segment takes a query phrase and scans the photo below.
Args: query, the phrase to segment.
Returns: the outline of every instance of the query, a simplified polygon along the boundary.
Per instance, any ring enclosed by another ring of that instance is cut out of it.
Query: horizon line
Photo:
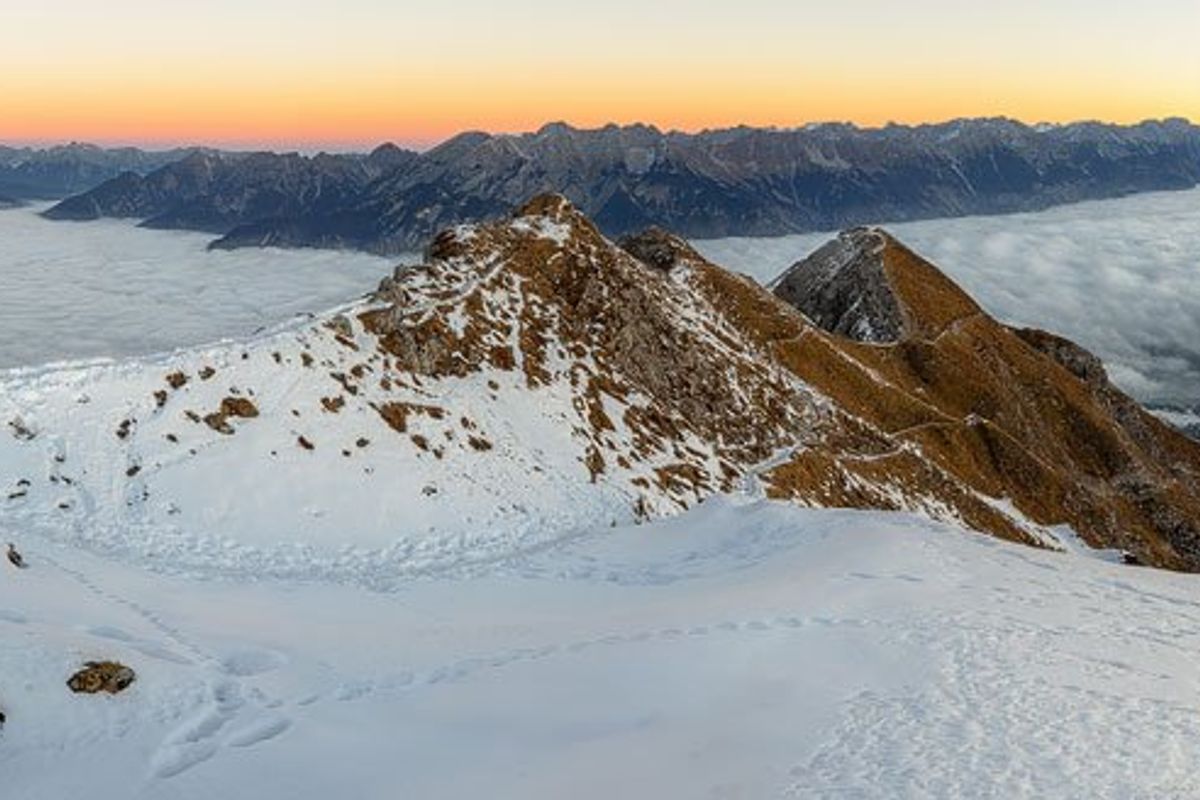
[[[437,140],[407,140],[402,137],[383,138],[372,143],[362,140],[341,142],[315,141],[305,148],[300,140],[250,139],[178,140],[83,138],[28,138],[0,139],[0,147],[46,151],[58,148],[93,147],[103,150],[135,149],[145,152],[168,152],[174,150],[211,150],[233,153],[269,152],[278,154],[295,153],[309,156],[322,154],[339,155],[364,154],[389,145],[420,153],[427,152],[463,136],[478,134],[494,137],[520,137],[538,135],[551,128],[562,127],[576,132],[591,133],[614,129],[646,128],[665,136],[698,136],[748,130],[785,133],[826,128],[847,128],[862,132],[879,132],[891,129],[917,129],[950,125],[957,122],[979,122],[990,121],[1014,123],[1030,129],[1057,129],[1086,125],[1132,128],[1148,124],[1181,123],[1195,128],[1197,124],[1189,116],[1180,114],[1144,118],[1131,122],[1118,122],[1095,117],[1056,122],[1044,120],[1028,121],[1018,117],[1001,115],[958,116],[920,122],[900,122],[892,120],[879,124],[862,124],[849,120],[818,120],[792,125],[757,125],[739,123],[721,126],[685,127],[661,127],[653,123],[639,122],[620,123],[613,121],[599,125],[579,125],[560,119],[546,121],[535,129],[511,130],[491,130],[467,127]]]

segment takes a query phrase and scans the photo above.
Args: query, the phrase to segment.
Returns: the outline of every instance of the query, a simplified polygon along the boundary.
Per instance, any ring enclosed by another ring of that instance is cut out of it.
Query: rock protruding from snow
[[[117,694],[128,688],[137,679],[134,670],[120,663],[113,661],[102,661],[98,662],[88,662],[78,671],[68,679],[67,684],[74,693],[91,694],[104,693]]]

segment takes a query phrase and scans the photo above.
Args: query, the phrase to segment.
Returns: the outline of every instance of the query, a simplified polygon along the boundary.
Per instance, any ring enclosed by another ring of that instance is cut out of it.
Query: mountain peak
[[[982,312],[976,303],[948,277],[881,228],[857,227],[845,231],[791,268],[774,285],[775,294],[804,313],[822,329],[860,342],[886,344],[917,337],[938,335],[956,321]]]
[[[1144,563],[1200,571],[1200,446],[1162,424],[1101,379],[1098,363],[1065,341],[1016,332],[989,317],[933,266],[878,229],[847,230],[822,257],[794,269],[788,299],[702,259],[685,242],[662,230],[649,230],[617,246],[561,195],[538,195],[504,219],[449,228],[435,238],[425,264],[400,269],[361,305],[252,345],[232,344],[218,359],[210,349],[147,363],[148,375],[98,391],[85,411],[64,400],[59,421],[38,411],[42,431],[52,432],[82,414],[95,415],[81,431],[127,419],[84,480],[89,496],[122,498],[150,490],[157,500],[146,521],[192,525],[188,534],[211,531],[199,513],[181,521],[168,511],[180,482],[217,481],[228,462],[255,463],[255,488],[232,499],[221,528],[249,531],[265,516],[316,531],[341,524],[334,512],[315,522],[290,499],[338,482],[337,502],[349,509],[382,502],[402,511],[379,515],[377,536],[506,537],[518,529],[571,528],[672,513],[718,493],[745,490],[807,505],[918,512],[1010,540],[1056,548],[1056,526],[1067,525],[1092,546],[1127,549]],[[433,495],[453,498],[455,514],[438,516],[436,528],[403,530],[409,517],[421,521]],[[160,385],[179,388],[175,373],[210,375],[214,359],[223,377],[187,383],[165,414]],[[821,326],[798,275],[819,297],[847,304]],[[171,476],[126,472],[130,446],[151,463],[169,464]],[[304,451],[299,471],[275,469],[268,458],[289,449]],[[382,482],[347,466],[378,452]],[[252,396],[256,413],[229,413]],[[863,318],[877,336],[865,345]]]

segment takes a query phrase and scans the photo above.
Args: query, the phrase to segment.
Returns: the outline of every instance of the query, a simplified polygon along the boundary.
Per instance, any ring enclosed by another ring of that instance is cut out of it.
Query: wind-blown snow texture
[[[248,334],[262,326],[274,324],[301,313],[321,311],[373,289],[381,275],[390,270],[393,261],[359,253],[295,250],[248,250],[231,253],[205,250],[210,236],[195,233],[147,230],[120,219],[68,224],[48,222],[37,215],[38,206],[0,211],[0,368],[83,358],[139,355]]]
[[[1017,325],[1047,328],[1068,337],[1102,357],[1116,385],[1143,401],[1193,403],[1200,395],[1200,190],[1077,204],[1036,213],[940,220],[890,225],[886,228],[941,268],[998,318]],[[695,241],[696,248],[713,262],[768,283],[794,263],[829,240],[831,234],[812,234],[778,238]]]
[[[809,510],[742,497],[711,500],[685,516],[644,526],[599,529],[496,564],[468,580],[452,569],[387,594],[327,582],[318,574],[306,583],[167,577],[50,544],[32,532],[0,528],[25,549],[31,568],[0,580],[0,703],[9,718],[0,740],[5,800],[83,796],[134,798],[470,798],[755,797],[842,798],[1191,797],[1200,791],[1200,696],[1193,668],[1200,655],[1200,590],[1194,577],[1120,566],[1080,552],[1041,552],[894,514]],[[134,688],[117,697],[73,698],[61,683],[80,659],[117,656],[140,672]]]

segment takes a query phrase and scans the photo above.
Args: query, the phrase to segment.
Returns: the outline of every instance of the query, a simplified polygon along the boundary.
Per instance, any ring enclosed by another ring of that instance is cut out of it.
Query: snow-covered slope
[[[1053,545],[1048,528],[1068,523],[1091,545],[1129,549],[1145,563],[1194,569],[1200,452],[1090,373],[1074,374],[1070,342],[1013,332],[993,320],[930,263],[879,232],[880,279],[905,319],[897,342],[865,345],[824,330],[786,301],[705,261],[681,240],[657,230],[615,245],[561,196],[539,196],[503,222],[450,229],[433,241],[426,264],[398,269],[370,300],[246,341],[121,362],[10,371],[0,376],[0,519],[48,538],[161,568],[339,580],[386,587],[411,576],[510,556],[595,527],[676,513],[713,494],[750,486],[802,504],[917,511],[1031,545]]]
[[[222,575],[219,557],[204,579],[147,572],[2,526],[24,549],[31,568],[0,579],[0,707],[8,716],[0,738],[0,772],[5,800],[85,796],[135,798],[379,798],[843,797],[1145,798],[1194,796],[1199,791],[1200,691],[1193,668],[1200,655],[1200,591],[1194,577],[1110,564],[1085,552],[1038,551],[896,514],[814,510],[757,500],[717,498],[682,516],[648,525],[595,529],[571,541],[497,563],[471,577],[443,576],[410,582],[389,594],[321,581],[255,581]],[[115,656],[139,670],[135,686],[117,697],[71,697],[62,682],[81,659]]]
[[[879,232],[879,272],[904,320],[892,342],[858,342],[825,330],[786,301],[707,262],[679,239],[656,230],[615,245],[559,196],[541,196],[499,223],[454,229],[434,239],[425,264],[396,271],[371,299],[246,340],[116,363],[60,365],[0,373],[0,536],[24,552],[29,569],[0,569],[0,794],[3,798],[413,797],[706,797],[1189,796],[1195,793],[1200,594],[1194,578],[1125,566],[1123,547],[1146,562],[1195,569],[1198,449],[1110,387],[1098,361],[1063,338],[1001,326],[921,257]],[[117,658],[139,674],[131,689],[114,697],[71,696],[63,682],[83,661]]]
[[[11,423],[1,443],[3,519],[51,538],[152,565],[291,577],[332,577],[364,583],[395,582],[429,569],[445,569],[557,538],[579,527],[631,519],[629,497],[588,482],[569,421],[578,418],[569,394],[548,386],[532,403],[522,384],[503,373],[438,381],[435,392],[383,372],[381,356],[348,316],[330,315],[364,339],[362,347],[321,322],[285,329],[244,344],[227,344],[148,360],[8,372],[0,396],[0,418]],[[247,400],[255,416],[217,419],[223,402]],[[395,411],[390,425],[381,409]]]

